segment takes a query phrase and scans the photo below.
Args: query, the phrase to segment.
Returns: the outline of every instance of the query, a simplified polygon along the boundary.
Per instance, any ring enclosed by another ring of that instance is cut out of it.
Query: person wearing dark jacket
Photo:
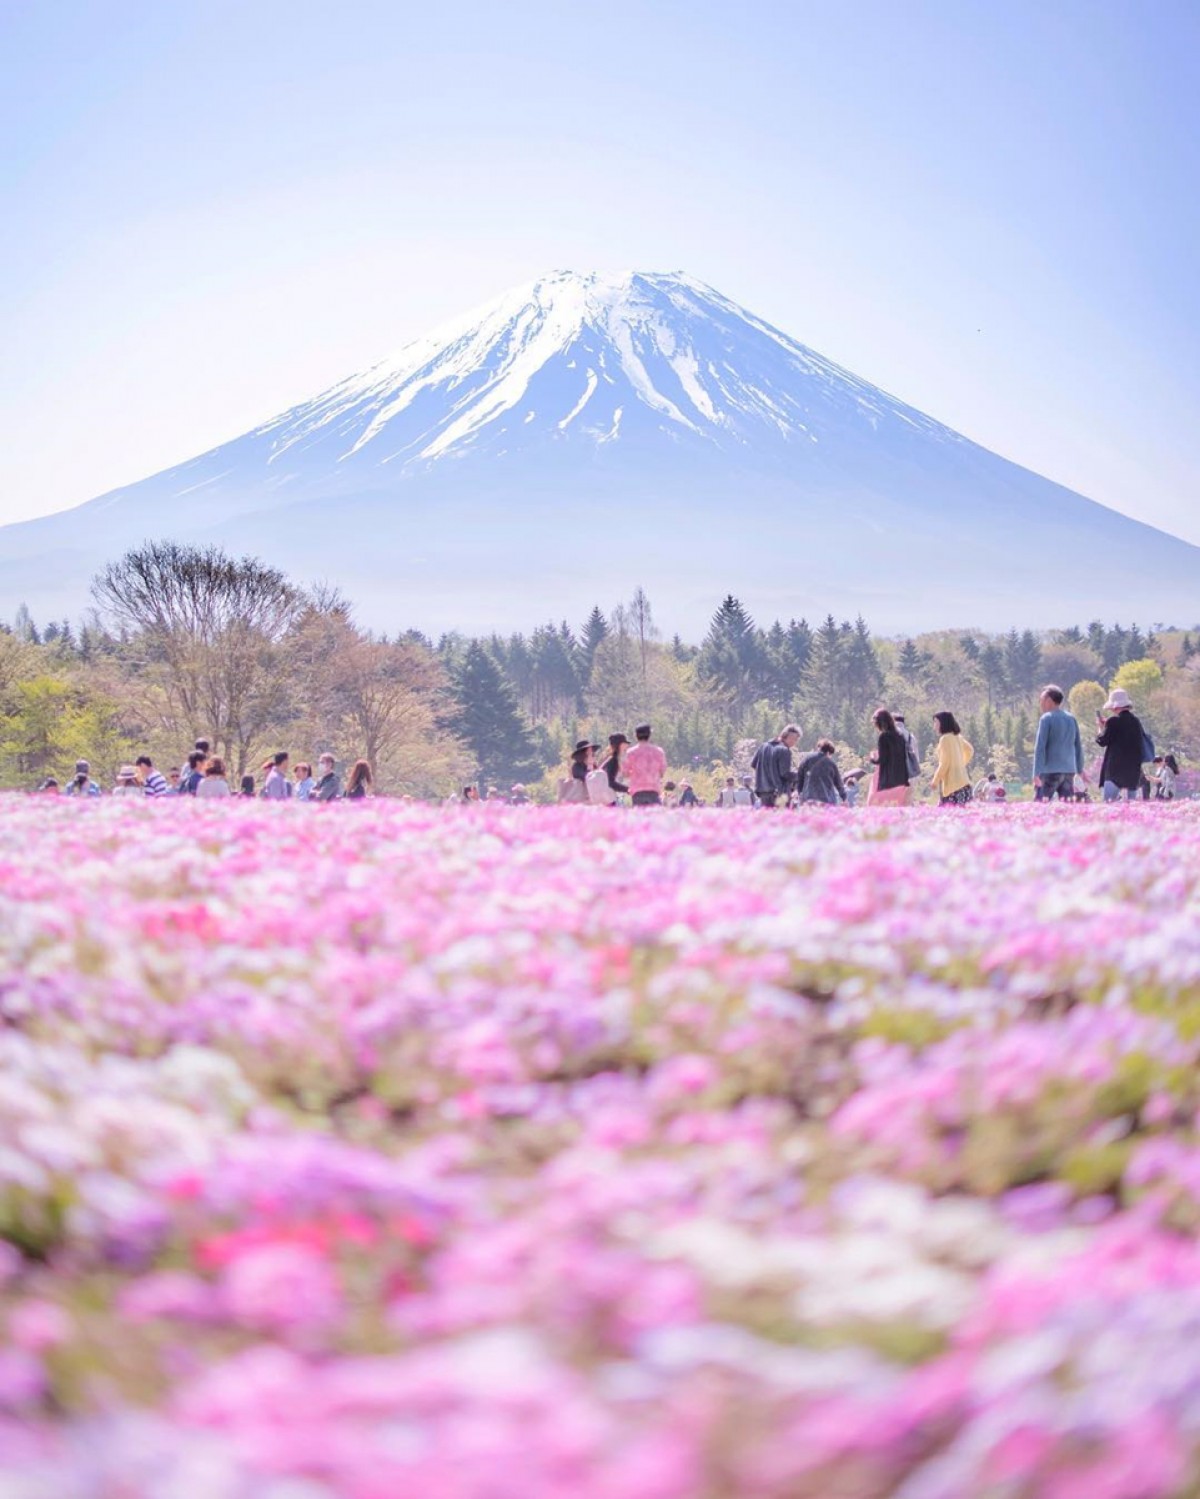
[[[620,768],[622,752],[631,741],[621,732],[608,735],[609,753],[600,767],[605,771],[611,791],[616,794],[628,794],[628,786],[620,780]]]
[[[1099,778],[1105,801],[1117,800],[1122,790],[1130,801],[1138,796],[1143,777],[1144,749],[1144,731],[1140,719],[1134,714],[1128,693],[1121,689],[1113,690],[1098,717],[1100,728],[1096,743],[1105,749]]]
[[[868,797],[868,805],[875,803],[908,805],[910,780],[908,769],[906,740],[898,732],[890,711],[880,708],[873,716],[873,724],[878,734],[877,748],[872,758],[876,766],[874,783]]]
[[[803,757],[797,770],[796,789],[798,801],[806,803],[840,804],[846,802],[846,794],[841,775],[835,760],[836,747],[829,739],[820,739],[815,751]]]
[[[761,745],[752,758],[751,764],[756,776],[755,791],[761,806],[773,808],[781,796],[785,800],[796,782],[792,766],[792,749],[800,737],[799,727],[788,724],[776,738]]]
[[[321,802],[326,802],[341,798],[341,784],[335,770],[335,760],[331,754],[324,754],[319,759],[318,768],[320,773],[311,793],[310,800]]]

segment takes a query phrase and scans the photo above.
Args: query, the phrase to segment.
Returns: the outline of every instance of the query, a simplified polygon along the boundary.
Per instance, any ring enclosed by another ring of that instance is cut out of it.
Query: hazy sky
[[[178,0],[152,5],[0,0],[0,381],[0,521],[61,509],[203,451],[370,363],[439,320],[551,268],[687,270],[847,367],[1002,454],[1115,507],[1200,542],[1200,11],[1195,0],[613,0],[601,7],[526,0],[462,0],[441,10],[390,0]]]

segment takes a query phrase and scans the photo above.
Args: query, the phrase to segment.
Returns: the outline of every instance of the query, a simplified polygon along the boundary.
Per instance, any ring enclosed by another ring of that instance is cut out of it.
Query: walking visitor
[[[1076,718],[1061,707],[1065,696],[1061,688],[1049,684],[1040,692],[1039,703],[1041,710],[1034,752],[1034,785],[1040,791],[1042,800],[1057,798],[1068,800],[1074,796],[1074,777],[1084,771],[1084,758],[1081,735]]]
[[[796,794],[798,802],[805,803],[843,804],[847,801],[845,785],[835,759],[836,747],[828,738],[818,740],[815,750],[802,758],[796,772]]]
[[[755,793],[760,806],[774,809],[781,797],[786,801],[796,781],[792,765],[792,750],[800,738],[800,728],[789,723],[775,738],[762,744],[752,758],[751,765],[755,772]]]
[[[636,743],[627,750],[621,765],[633,806],[662,806],[664,783],[667,766],[665,751],[651,742],[651,725],[643,724],[635,728]]]
[[[1128,693],[1121,688],[1112,691],[1097,717],[1099,731],[1096,741],[1104,750],[1099,779],[1105,801],[1116,801],[1123,791],[1128,800],[1136,799],[1140,791],[1146,754],[1146,736],[1140,720],[1134,713]],[[1152,751],[1148,759],[1154,759]]]
[[[973,748],[963,735],[954,715],[946,710],[934,714],[933,721],[938,735],[937,750],[937,765],[930,784],[939,795],[939,805],[966,805],[972,798],[972,789],[967,767],[973,755]]]
[[[874,768],[867,800],[867,806],[883,805],[907,806],[910,795],[910,783],[907,741],[898,731],[891,713],[885,709],[878,709],[872,717],[872,723],[877,732],[877,746],[871,757]]]

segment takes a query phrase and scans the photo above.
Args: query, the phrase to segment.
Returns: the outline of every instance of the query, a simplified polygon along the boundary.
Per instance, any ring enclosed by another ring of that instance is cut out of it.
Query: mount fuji
[[[302,580],[336,582],[377,629],[524,629],[549,617],[575,619],[644,585],[664,623],[696,637],[723,595],[737,593],[759,617],[863,613],[876,631],[913,631],[940,626],[1047,626],[1095,618],[1193,624],[1200,615],[1200,549],[1108,509],[997,456],[817,354],[703,284],[681,274],[598,275],[554,272],[410,342],[391,358],[200,457],[54,516],[0,528],[0,598],[27,602],[36,617],[74,615],[87,605],[89,577],[131,545],[157,538],[219,543],[235,553],[253,552]]]

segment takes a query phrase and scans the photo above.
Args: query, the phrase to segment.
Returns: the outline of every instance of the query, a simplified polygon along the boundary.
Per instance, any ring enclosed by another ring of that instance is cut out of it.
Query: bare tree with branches
[[[281,666],[281,646],[306,605],[306,596],[279,571],[251,558],[234,559],[217,546],[201,548],[170,542],[148,542],[107,567],[92,583],[96,604],[117,629],[141,638],[146,653],[145,668],[160,681],[177,716],[191,733],[204,728],[217,748],[243,772],[253,740],[280,715],[286,686]]]

